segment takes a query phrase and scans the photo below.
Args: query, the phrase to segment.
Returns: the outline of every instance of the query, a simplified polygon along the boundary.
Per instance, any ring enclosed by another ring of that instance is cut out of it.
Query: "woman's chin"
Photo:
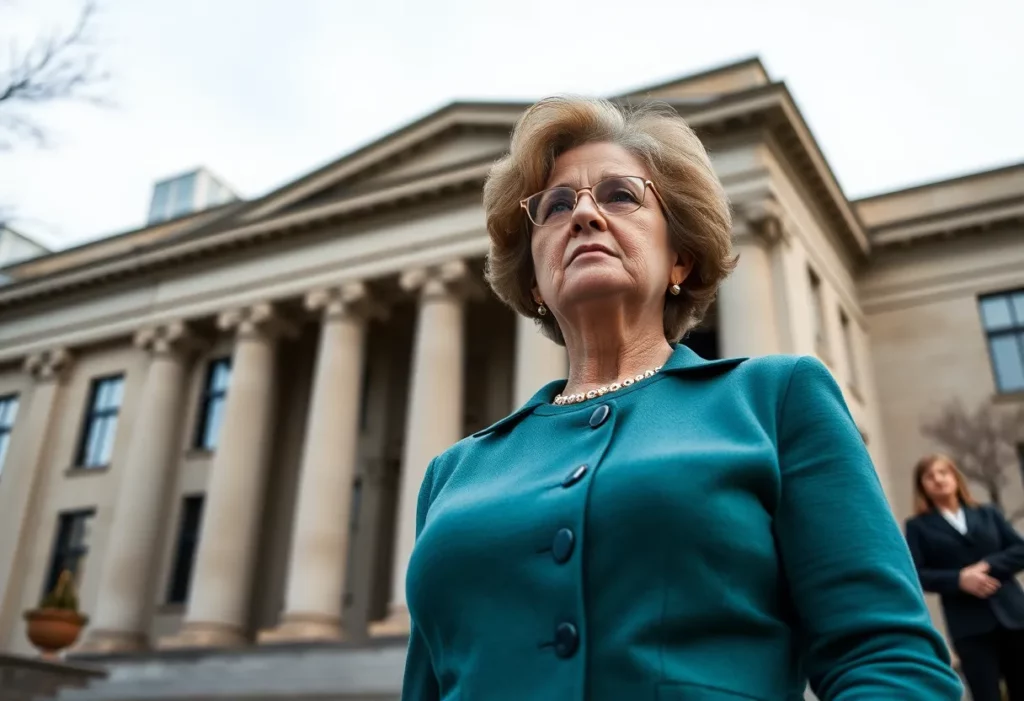
[[[579,277],[563,287],[561,296],[564,304],[572,305],[605,300],[626,294],[630,289],[627,281],[623,281],[620,276],[591,274]]]

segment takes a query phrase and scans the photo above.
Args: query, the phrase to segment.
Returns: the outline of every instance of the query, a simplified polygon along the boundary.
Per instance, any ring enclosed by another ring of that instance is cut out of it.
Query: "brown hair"
[[[923,479],[928,470],[937,462],[944,462],[951,470],[957,483],[958,499],[965,506],[977,506],[977,502],[972,496],[965,478],[952,459],[942,454],[930,454],[922,457],[917,463],[914,470],[915,501],[914,506],[915,514],[919,515],[934,510],[934,505],[925,492],[923,485]]]
[[[674,342],[700,322],[714,298],[720,283],[737,264],[731,248],[731,216],[727,199],[705,149],[695,133],[670,106],[653,103],[626,108],[601,99],[558,97],[543,100],[530,107],[519,119],[512,133],[510,152],[493,165],[484,188],[484,205],[490,242],[486,278],[497,296],[517,313],[537,320],[545,334],[562,345],[565,341],[552,315],[539,316],[531,292],[535,279],[530,244],[530,225],[519,202],[544,188],[557,156],[586,143],[608,142],[620,145],[646,165],[662,199],[672,247],[679,253],[692,255],[695,264],[679,296],[666,296],[664,319],[665,337]]]

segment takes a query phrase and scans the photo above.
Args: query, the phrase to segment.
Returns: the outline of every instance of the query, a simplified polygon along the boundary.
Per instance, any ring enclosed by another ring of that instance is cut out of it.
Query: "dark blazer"
[[[909,519],[906,524],[906,536],[923,589],[940,595],[949,635],[953,640],[989,632],[1000,626],[1012,629],[1024,629],[1024,592],[1013,576],[1024,568],[1024,541],[996,508],[990,505],[964,508],[967,524],[967,535],[962,535],[936,510]],[[959,570],[984,559],[990,566],[990,575],[1004,583],[997,593],[988,599],[980,599],[959,589]]]
[[[902,532],[892,515],[863,441],[828,370],[814,358],[772,357],[707,361],[680,345],[659,374],[579,405],[556,406],[550,402],[566,381],[550,383],[514,414],[452,447],[431,463],[419,493],[416,544],[409,562],[406,595],[412,622],[403,700],[416,701],[802,701],[807,679],[821,701],[959,701],[962,693],[943,640],[932,625]]]

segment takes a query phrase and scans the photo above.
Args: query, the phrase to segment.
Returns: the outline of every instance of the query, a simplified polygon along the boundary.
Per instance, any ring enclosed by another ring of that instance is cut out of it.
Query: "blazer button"
[[[555,561],[560,564],[567,562],[570,558],[574,549],[575,537],[573,531],[567,528],[562,528],[557,531],[553,540],[552,547],[552,553]]]
[[[591,428],[597,428],[605,422],[611,413],[610,406],[603,404],[594,409],[589,420],[589,424]]]
[[[586,474],[589,468],[588,464],[582,464],[574,469],[562,482],[561,484],[563,488],[568,488],[580,481]]]
[[[557,626],[555,633],[555,642],[554,647],[556,655],[561,658],[565,659],[574,655],[578,648],[579,642],[579,636],[576,628],[572,623],[564,622]]]

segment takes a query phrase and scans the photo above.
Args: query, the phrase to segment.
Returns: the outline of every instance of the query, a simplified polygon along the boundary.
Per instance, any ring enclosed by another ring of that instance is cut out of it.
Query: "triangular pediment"
[[[621,99],[634,99],[638,98],[673,101],[692,101],[697,102],[708,101],[768,85],[772,82],[762,62],[756,58],[745,60],[629,92],[621,96]]]
[[[243,216],[244,221],[253,221],[417,180],[435,177],[459,168],[496,159],[507,150],[512,127],[526,105],[516,104],[483,104],[455,103],[335,161],[320,169],[257,200]]]

